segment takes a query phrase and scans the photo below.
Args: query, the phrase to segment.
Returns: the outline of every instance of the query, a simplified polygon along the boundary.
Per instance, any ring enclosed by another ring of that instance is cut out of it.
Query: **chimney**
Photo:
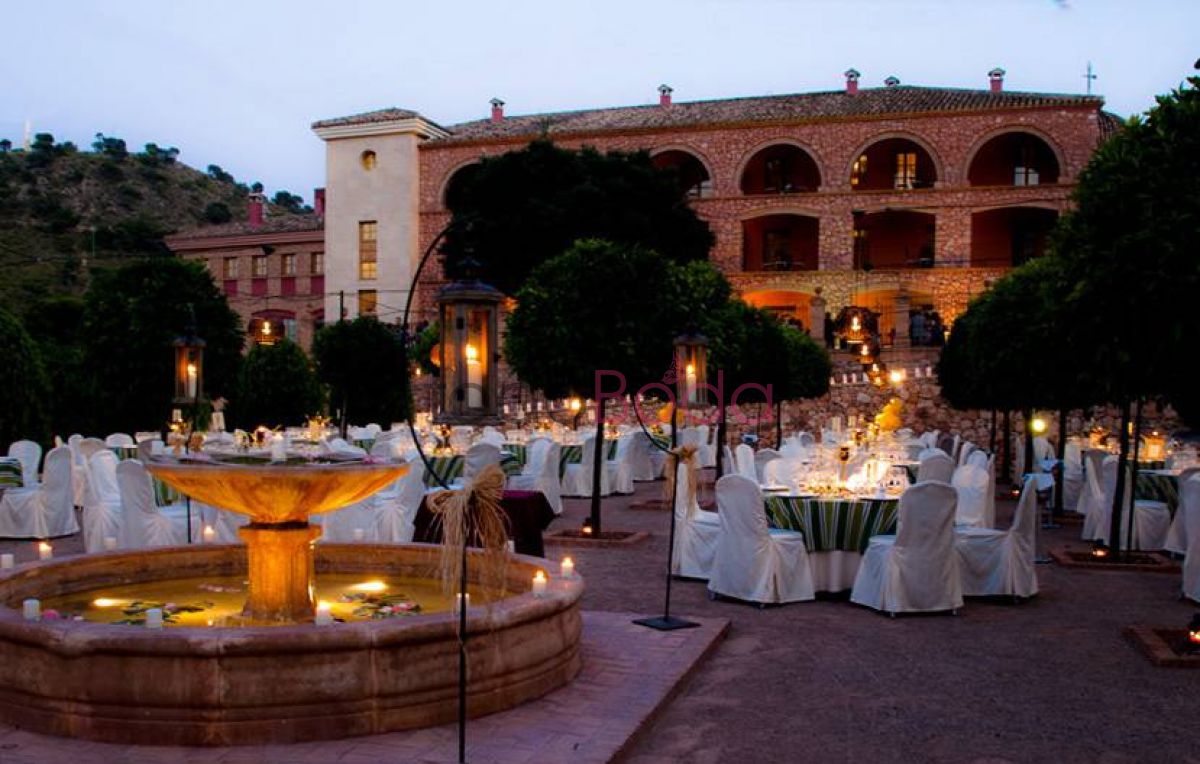
[[[498,98],[494,98],[490,100],[491,108],[491,122],[496,123],[503,121],[504,117],[504,108],[505,102]]]
[[[1003,91],[1003,81],[1006,73],[1004,69],[997,67],[988,72],[990,88],[990,92],[997,93]]]
[[[264,221],[264,217],[265,195],[261,193],[252,193],[249,195],[248,210],[248,219],[249,225],[253,228],[258,228],[262,226]]]
[[[660,98],[659,102],[660,106],[670,106],[672,102],[672,98],[673,88],[665,84],[661,84],[658,88]]]
[[[316,216],[323,218],[325,213],[326,190],[323,187],[314,189],[313,198],[313,208]]]
[[[887,88],[894,88],[900,85],[900,79],[894,76],[890,76],[885,79],[884,83]]]
[[[846,78],[846,93],[852,95],[857,94],[858,90],[858,81],[861,75],[857,70],[850,68],[844,74]]]

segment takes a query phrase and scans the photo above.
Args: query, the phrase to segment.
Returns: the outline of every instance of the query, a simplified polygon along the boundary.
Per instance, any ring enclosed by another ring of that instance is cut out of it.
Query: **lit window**
[[[284,254],[282,257],[282,275],[284,276],[291,277],[296,275],[296,254]]]
[[[324,252],[316,252],[311,254],[310,269],[310,275],[324,275]]]
[[[373,221],[364,221],[359,223],[359,248],[360,280],[374,280],[377,276],[377,223]]]
[[[377,294],[376,290],[360,290],[358,294],[358,299],[359,315],[364,316],[372,316],[376,314],[377,306]]]
[[[252,277],[257,278],[263,278],[267,277],[268,255],[259,255],[252,258]]]
[[[850,182],[852,187],[856,187],[865,179],[867,171],[867,157],[864,153],[853,162]]]
[[[369,171],[374,169],[377,164],[377,154],[372,150],[365,150],[360,156],[360,161],[363,169]]]
[[[898,152],[896,155],[896,171],[894,181],[894,187],[897,189],[910,189],[914,188],[917,180],[916,174],[917,170],[917,156],[915,152]]]
[[[239,259],[236,257],[226,257],[224,259],[223,270],[225,279],[237,279],[239,276]]]

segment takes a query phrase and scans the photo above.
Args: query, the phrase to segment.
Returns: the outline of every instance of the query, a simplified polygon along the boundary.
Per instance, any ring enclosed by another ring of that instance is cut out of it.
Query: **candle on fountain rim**
[[[23,616],[26,621],[39,621],[41,618],[41,604],[39,599],[35,598],[28,598],[23,601]]]
[[[365,529],[361,528],[354,528],[353,531],[353,540],[357,542],[361,542],[365,540]]]
[[[15,558],[13,554],[9,553],[0,554],[0,569],[5,569],[5,570],[13,568],[15,564]]]
[[[533,577],[532,582],[532,594],[536,597],[543,597],[546,595],[548,582],[545,574],[542,570],[538,570]]]
[[[52,545],[45,541],[38,542],[38,555],[40,560],[48,560],[53,558],[53,550]]]
[[[318,626],[328,626],[333,624],[334,620],[331,611],[331,603],[324,601],[320,601],[317,605],[314,617],[314,624]]]
[[[210,525],[205,525],[202,531],[202,538],[204,543],[215,543],[216,539],[216,532],[214,527]]]
[[[158,629],[163,627],[164,623],[163,610],[160,608],[150,608],[145,611],[145,624],[146,628]]]
[[[282,433],[277,433],[271,438],[270,445],[270,449],[271,461],[276,462],[283,462],[287,460],[287,442],[285,437]]]
[[[461,613],[463,609],[464,597],[465,596],[465,606],[469,609],[471,605],[471,597],[469,592],[465,594],[461,592],[455,594],[455,598],[454,613]]]
[[[118,543],[118,539],[113,536],[105,536],[103,540],[103,544],[105,551],[113,551],[117,549]]]
[[[563,558],[561,562],[561,568],[560,572],[563,579],[573,579],[575,575],[575,565],[573,559],[569,556]]]

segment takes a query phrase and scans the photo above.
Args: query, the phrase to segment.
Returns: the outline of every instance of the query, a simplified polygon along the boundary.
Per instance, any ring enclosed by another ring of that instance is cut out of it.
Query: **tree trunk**
[[[1118,467],[1114,493],[1112,499],[1109,540],[1112,554],[1120,556],[1121,552],[1120,538],[1122,513],[1124,506],[1123,502],[1128,465],[1129,447],[1130,402],[1127,400],[1121,403],[1121,420],[1119,436],[1119,448]]]
[[[1003,412],[1001,425],[1002,431],[1001,450],[1002,448],[1001,468],[1001,472],[999,480],[1011,483],[1012,477],[1012,463],[1011,420],[1010,411],[1006,408]]]
[[[993,456],[996,452],[997,423],[998,417],[998,413],[996,409],[992,409],[991,415],[989,447],[988,451]]]
[[[1024,428],[1023,459],[1024,470],[1022,475],[1018,476],[1018,483],[1023,484],[1025,475],[1033,474],[1037,471],[1034,462],[1034,437],[1032,425],[1033,412],[1030,408],[1023,411]]]
[[[604,439],[605,405],[605,397],[600,397],[597,401],[597,419],[595,440],[590,511],[590,520],[594,537],[599,537],[601,530],[601,512],[600,508],[603,467],[607,449]]]
[[[1058,463],[1055,472],[1056,485],[1054,503],[1052,509],[1052,516],[1056,518],[1062,515],[1064,507],[1063,503],[1065,486],[1065,449],[1067,434],[1068,410],[1064,408],[1059,410],[1058,441],[1056,455]]]
[[[782,413],[783,402],[779,400],[776,404],[775,429],[775,447],[777,450],[781,449],[783,436],[782,417]]]
[[[1140,453],[1140,445],[1143,399],[1139,397],[1135,408],[1132,450],[1133,464],[1130,474],[1130,480],[1134,483],[1130,486],[1127,505],[1128,517],[1126,525],[1127,531],[1127,538],[1132,542],[1137,482]],[[1127,545],[1132,547],[1132,543]]]

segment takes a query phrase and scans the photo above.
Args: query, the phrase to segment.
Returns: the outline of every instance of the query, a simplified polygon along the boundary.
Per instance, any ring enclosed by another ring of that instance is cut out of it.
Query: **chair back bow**
[[[478,584],[491,592],[503,592],[505,586],[507,559],[508,522],[500,503],[506,478],[499,465],[492,464],[484,468],[460,490],[447,490],[430,495],[427,499],[428,508],[442,527],[443,540],[440,552],[438,574],[444,593],[449,594],[458,590],[463,547],[473,540],[483,548],[483,565],[477,578]]]
[[[664,499],[669,503],[675,494],[678,469],[680,462],[686,465],[686,506],[689,511],[697,499],[699,475],[698,445],[680,445],[668,452],[666,482],[664,488]],[[674,506],[668,507],[674,512]]]

